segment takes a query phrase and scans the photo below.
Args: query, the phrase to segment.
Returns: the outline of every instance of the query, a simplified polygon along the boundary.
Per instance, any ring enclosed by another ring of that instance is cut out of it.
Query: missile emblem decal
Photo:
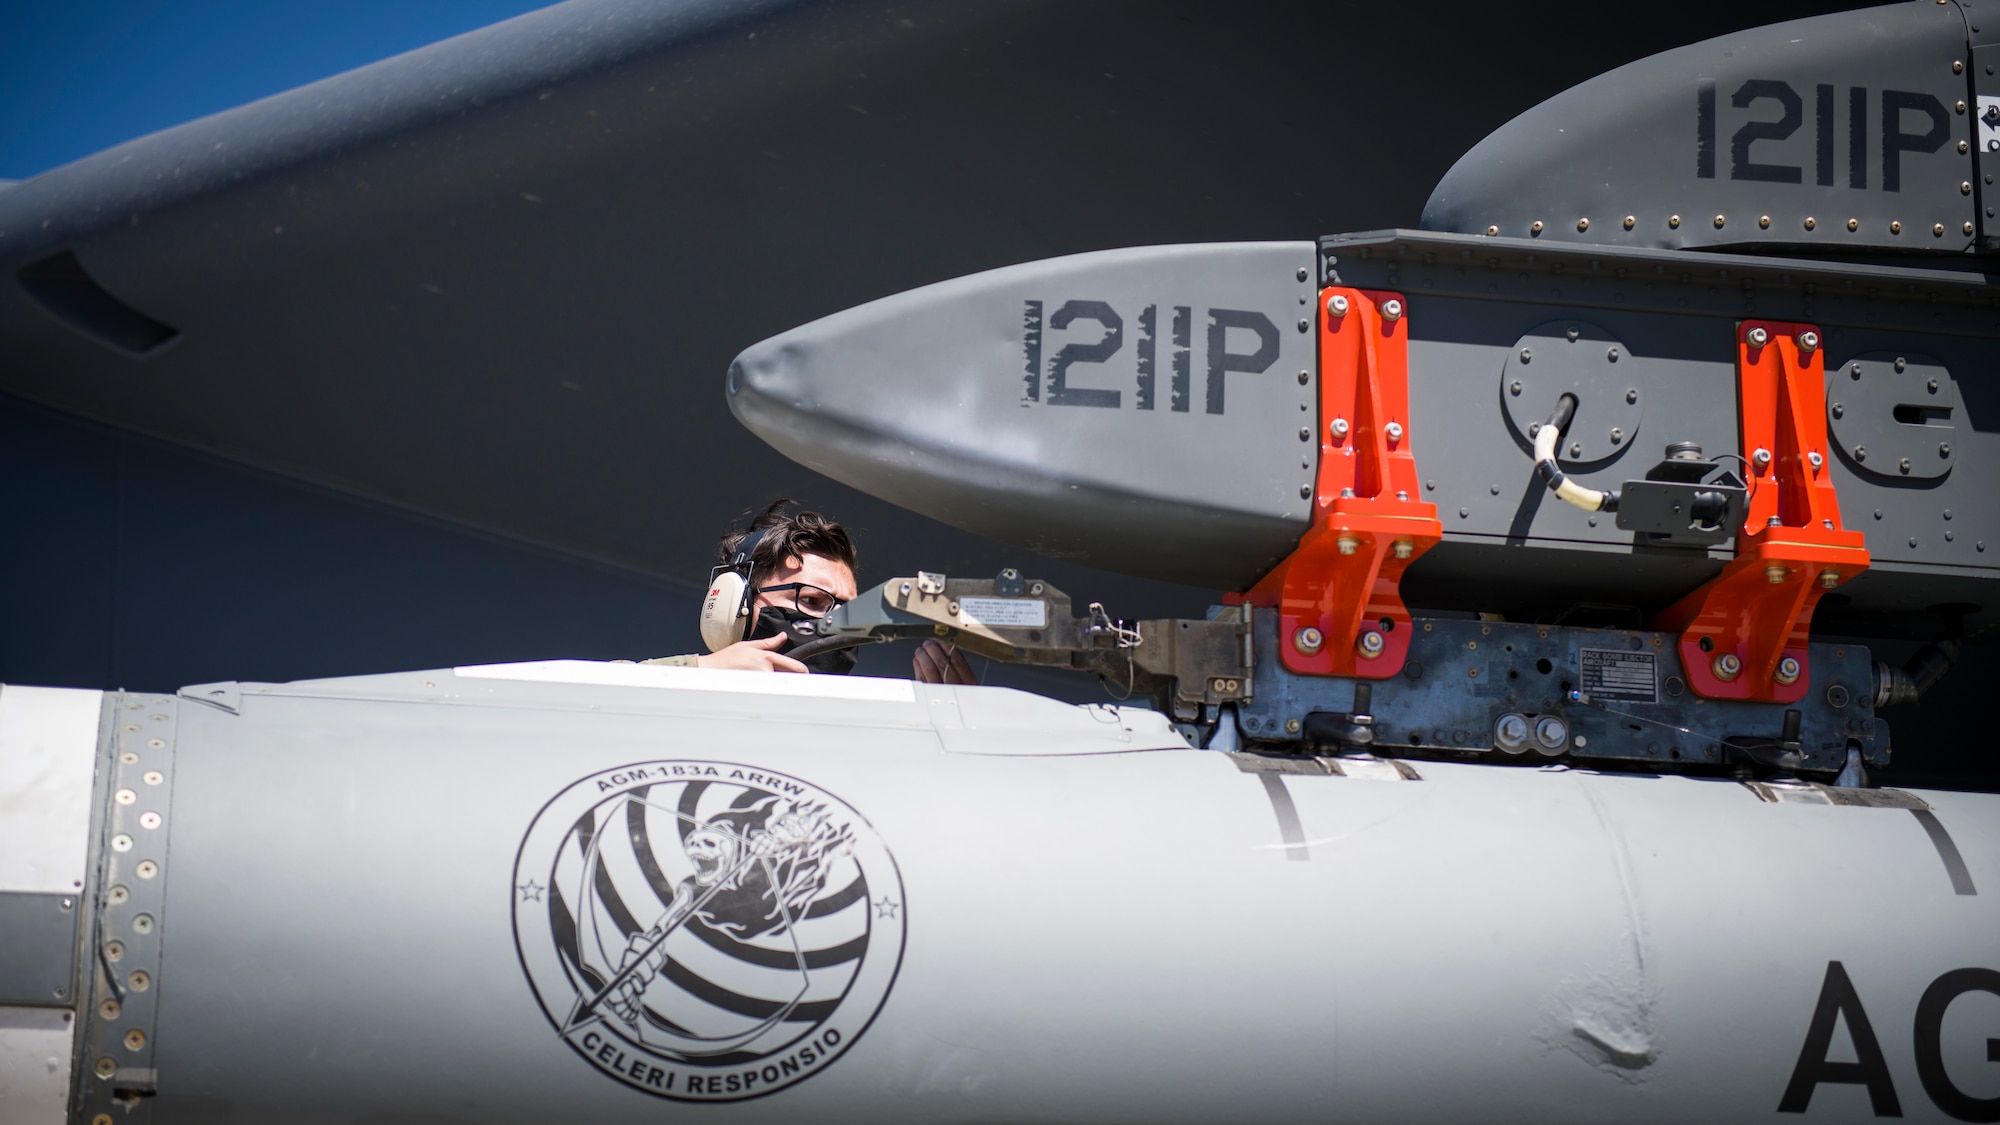
[[[885,1001],[899,967],[904,941],[903,889],[894,861],[865,818],[834,796],[797,778],[742,765],[700,761],[654,761],[595,773],[567,787],[540,811],[522,842],[511,887],[517,948],[531,987],[561,1039],[601,1071],[638,1090],[679,1101],[731,1101],[773,1093],[821,1071],[857,1040]]]

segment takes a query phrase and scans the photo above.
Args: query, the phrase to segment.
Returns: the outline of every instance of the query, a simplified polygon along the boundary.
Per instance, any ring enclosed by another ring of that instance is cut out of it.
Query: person
[[[794,501],[779,497],[751,519],[747,527],[726,533],[718,542],[717,565],[727,566],[749,535],[761,533],[750,555],[751,614],[756,620],[748,638],[709,653],[658,658],[644,663],[738,670],[843,674],[852,669],[858,650],[844,649],[812,659],[811,666],[785,654],[794,642],[784,625],[808,618],[818,619],[857,596],[856,553],[852,535],[843,526],[811,510],[789,511]],[[964,655],[940,640],[926,638],[913,657],[913,678],[928,683],[971,684],[977,682]]]

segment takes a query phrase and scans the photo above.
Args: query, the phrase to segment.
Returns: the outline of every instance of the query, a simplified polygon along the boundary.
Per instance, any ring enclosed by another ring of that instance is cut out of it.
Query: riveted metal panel
[[[119,1121],[148,1122],[158,1085],[159,1005],[166,982],[164,948],[172,802],[180,701],[168,696],[129,694],[115,697],[105,719],[112,746],[95,887],[96,907],[87,946],[91,966],[75,1100],[81,1120],[95,1120],[104,1113]]]
[[[1424,208],[1426,229],[1625,247],[1806,247],[1817,253],[1867,250],[1961,252],[1977,243],[1973,194],[1972,123],[1965,76],[1967,25],[1957,5],[1904,3],[1760,27],[1655,55],[1591,79],[1514,119],[1478,144],[1447,173]]]
[[[2000,384],[1964,373],[2000,370],[2000,290],[1984,274],[1672,251],[1539,244],[1520,239],[1390,231],[1334,236],[1321,242],[1322,277],[1330,283],[1395,289],[1409,297],[1412,417],[1423,423],[1415,452],[1429,498],[1438,504],[1446,539],[1412,566],[1403,586],[1410,604],[1542,617],[1586,602],[1655,610],[1705,580],[1733,550],[1733,541],[1705,550],[1647,547],[1605,513],[1588,513],[1553,499],[1535,476],[1526,439],[1509,398],[1522,337],[1557,318],[1580,330],[1579,345],[1596,331],[1624,349],[1616,371],[1630,374],[1645,410],[1640,437],[1606,460],[1564,466],[1587,487],[1607,489],[1644,476],[1671,441],[1696,440],[1710,457],[1742,457],[1735,365],[1735,325],[1750,316],[1819,325],[1828,372],[1879,356],[1891,375],[1895,357],[1919,357],[1953,375],[1952,438],[1927,445],[1936,474],[1881,472],[1879,458],[1856,463],[1848,441],[1829,456],[1845,527],[1864,532],[1872,558],[1869,570],[1822,602],[1816,620],[1836,632],[1929,637],[1939,625],[1924,610],[1947,602],[1979,607],[1965,620],[1975,629],[2000,617],[1988,585],[2000,574],[2000,497],[1984,485],[2000,455]],[[1892,423],[1922,439],[1928,426],[1894,422],[1896,403],[1885,403]],[[1846,401],[1842,383],[1829,380],[1829,405]],[[1928,402],[1928,375],[1913,387]]]

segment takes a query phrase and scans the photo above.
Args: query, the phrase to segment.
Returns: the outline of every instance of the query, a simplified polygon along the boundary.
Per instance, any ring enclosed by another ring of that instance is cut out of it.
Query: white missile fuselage
[[[1977,1120],[1997,1103],[2000,797],[1368,757],[1265,756],[1193,749],[1153,711],[1068,705],[1005,689],[556,661],[274,685],[211,685],[172,696],[0,689],[0,801],[38,801],[68,829],[41,837],[14,881],[77,876],[72,995],[11,998],[3,1046],[11,1121],[91,1120],[122,1095],[158,1122],[253,1118],[332,1122],[394,1112],[444,1120],[1189,1121],[1742,1120],[1803,1107],[1816,1119]],[[624,1013],[600,999],[637,962]]]

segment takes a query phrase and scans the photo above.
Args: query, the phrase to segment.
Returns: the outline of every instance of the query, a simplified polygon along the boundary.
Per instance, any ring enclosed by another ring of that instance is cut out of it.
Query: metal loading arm
[[[1401,293],[1329,287],[1321,290],[1319,315],[1320,457],[1311,525],[1291,555],[1234,602],[1276,608],[1279,614],[1279,654],[1287,670],[1300,674],[1386,678],[1402,671],[1410,642],[1410,615],[1400,595],[1400,579],[1410,564],[1443,536],[1435,505],[1422,501],[1408,418],[1408,307]]]

